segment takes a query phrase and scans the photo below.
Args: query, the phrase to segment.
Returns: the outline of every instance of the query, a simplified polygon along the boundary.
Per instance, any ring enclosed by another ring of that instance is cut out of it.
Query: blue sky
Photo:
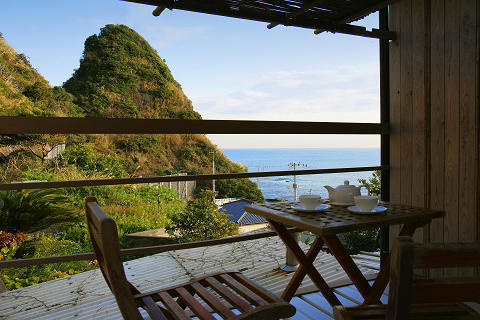
[[[151,15],[154,7],[115,0],[92,0],[76,1],[54,0],[19,0],[4,1],[0,15],[0,31],[9,44],[29,58],[33,66],[53,85],[61,85],[78,67],[85,39],[107,24],[124,24],[134,29],[146,39],[166,61],[174,76],[204,119],[230,119],[365,122],[379,122],[378,40],[331,33],[313,34],[313,30],[281,26],[268,30],[265,23],[166,9],[159,18]],[[379,147],[379,136],[286,135],[273,137],[269,135],[208,135],[221,148],[248,148],[285,147],[289,148],[354,147]],[[371,15],[360,23],[368,27],[377,27],[378,15]]]

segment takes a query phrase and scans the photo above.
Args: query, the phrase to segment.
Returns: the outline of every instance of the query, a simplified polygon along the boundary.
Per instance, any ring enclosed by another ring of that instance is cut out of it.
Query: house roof
[[[385,7],[395,0],[278,0],[162,0],[122,0],[157,6],[153,13],[156,17],[165,9],[176,9],[211,14],[238,18],[265,22],[269,23],[268,28],[270,29],[278,25],[293,26],[312,29],[317,33],[328,31],[352,34],[377,38],[394,38],[394,34],[387,31],[382,31],[374,29],[370,31],[363,27],[349,24]]]
[[[236,223],[240,225],[244,225],[261,223],[265,223],[267,222],[265,218],[250,213],[244,212],[244,206],[252,204],[254,201],[246,199],[241,199],[239,200],[233,201],[229,203],[223,204],[220,208],[220,210],[225,210],[227,215],[229,215],[228,220]]]

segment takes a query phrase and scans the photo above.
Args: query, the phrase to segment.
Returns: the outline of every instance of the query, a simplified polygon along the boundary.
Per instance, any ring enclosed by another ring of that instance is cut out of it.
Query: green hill
[[[73,103],[73,97],[60,87],[51,87],[48,83],[30,64],[27,58],[24,54],[19,54],[10,46],[6,42],[0,34],[0,115],[20,115],[43,116],[81,116],[83,111]]]
[[[164,62],[150,44],[133,30],[123,25],[106,25],[99,34],[87,38],[79,67],[62,87],[52,87],[30,64],[24,55],[16,53],[0,36],[0,115],[66,116],[83,117],[179,118],[184,119],[201,119]],[[8,181],[37,178],[58,179],[106,176],[115,177],[150,176],[184,172],[195,174],[211,172],[211,151],[215,152],[216,172],[244,172],[246,167],[231,161],[203,135],[94,135],[38,136],[29,135],[18,137],[6,136],[0,137],[0,166],[4,166],[13,161],[22,163],[23,168],[4,170],[0,179]],[[254,183],[247,179],[236,181],[224,181],[218,184],[219,197],[244,197],[263,201],[263,196]],[[60,142],[66,142],[66,150],[54,161],[46,161],[46,151]],[[69,175],[62,168],[74,167],[78,173]],[[58,172],[62,172],[63,176],[58,176]]]

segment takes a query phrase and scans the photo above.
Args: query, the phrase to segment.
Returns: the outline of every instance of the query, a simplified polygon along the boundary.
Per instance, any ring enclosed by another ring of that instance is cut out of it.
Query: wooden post
[[[380,104],[381,124],[385,124],[388,125],[390,120],[390,114],[389,110],[390,106],[389,66],[389,41],[387,40],[380,39],[379,47],[380,49]],[[384,227],[380,229],[380,247],[381,253],[380,257],[382,266],[389,253],[389,227]],[[389,133],[381,134],[381,164],[389,166],[390,162],[390,137]],[[381,199],[384,201],[389,201],[390,187],[390,173],[388,169],[381,171]],[[388,8],[382,8],[379,13],[379,26],[381,31],[388,31]]]

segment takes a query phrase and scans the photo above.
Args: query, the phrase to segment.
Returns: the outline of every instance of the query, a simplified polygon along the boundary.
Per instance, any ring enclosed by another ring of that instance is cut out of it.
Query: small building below
[[[245,213],[244,206],[251,205],[254,201],[246,199],[240,199],[225,203],[220,206],[220,211],[224,211],[225,214],[229,215],[228,220],[236,223],[240,226],[238,232],[239,234],[251,231],[268,227],[268,223],[265,218],[246,212]]]

